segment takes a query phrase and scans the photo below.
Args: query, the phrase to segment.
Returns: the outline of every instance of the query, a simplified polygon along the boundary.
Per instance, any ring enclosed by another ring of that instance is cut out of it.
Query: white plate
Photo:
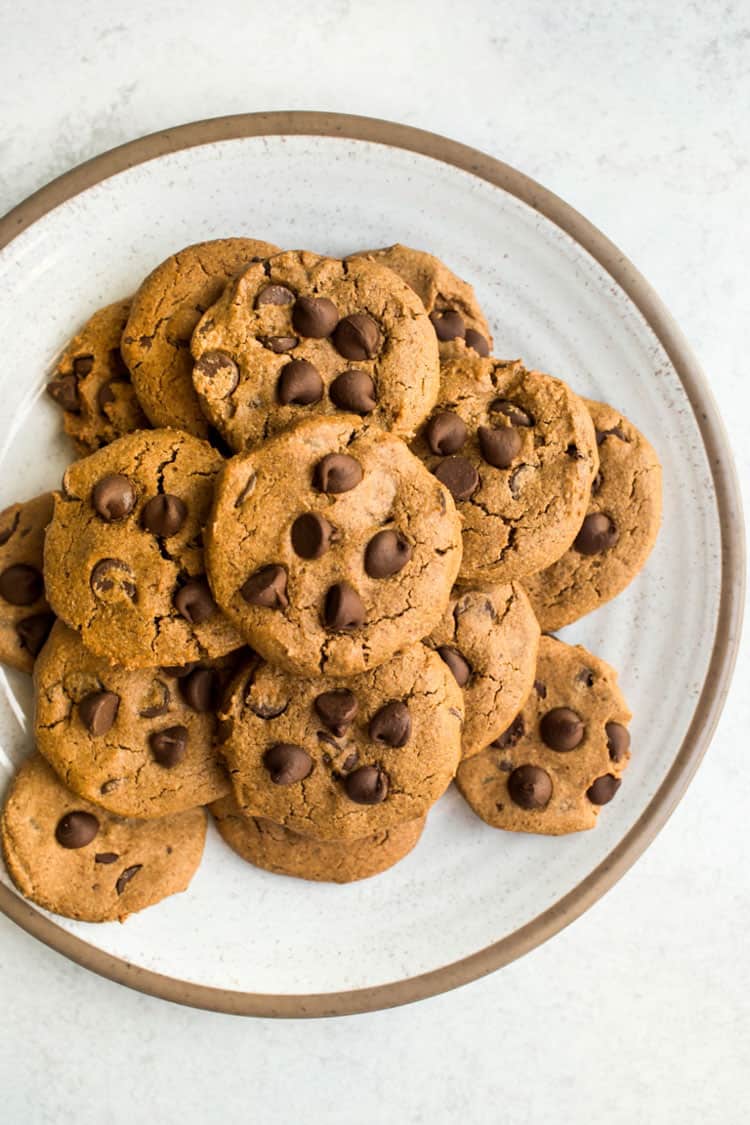
[[[664,522],[658,544],[643,573],[619,599],[562,633],[565,640],[581,642],[616,666],[632,711],[633,759],[617,799],[603,812],[597,830],[560,839],[506,834],[485,827],[452,790],[434,809],[419,847],[397,867],[376,879],[341,888],[271,876],[242,863],[211,830],[204,861],[188,892],[128,920],[126,924],[88,925],[50,917],[0,887],[0,906],[39,936],[84,964],[158,994],[227,1010],[291,1014],[342,1012],[395,1003],[452,986],[503,963],[549,935],[593,901],[647,844],[687,784],[715,722],[731,670],[742,585],[741,526],[731,467],[715,412],[690,356],[653,294],[605,240],[564,205],[510,169],[436,137],[379,123],[313,115],[269,115],[193,126],[124,147],[54,184],[3,221],[0,258],[0,334],[3,340],[0,507],[57,485],[70,454],[55,406],[42,395],[45,374],[68,337],[96,307],[132,292],[147,270],[190,241],[244,234],[335,255],[398,241],[429,249],[473,283],[494,332],[497,356],[514,357],[562,377],[582,394],[614,404],[647,434],[664,465]],[[0,671],[0,776],[2,787],[29,749],[30,683],[23,675]]]

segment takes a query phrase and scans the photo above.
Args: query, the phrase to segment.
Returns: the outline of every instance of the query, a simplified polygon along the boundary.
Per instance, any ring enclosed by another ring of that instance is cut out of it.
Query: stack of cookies
[[[616,596],[642,567],[656,537],[660,516],[660,467],[648,441],[613,407],[583,400],[560,379],[493,356],[492,334],[471,287],[431,255],[398,245],[337,260],[236,237],[187,247],[156,268],[133,297],[97,311],[65,349],[47,389],[77,450],[59,489],[0,514],[0,659],[34,675],[36,750],[20,768],[5,802],[0,828],[7,867],[20,892],[51,911],[89,921],[120,919],[186,887],[202,856],[208,807],[226,844],[251,865],[307,879],[347,882],[383,872],[415,847],[429,812],[454,779],[471,810],[496,829],[557,835],[592,827],[618,790],[629,759],[628,708],[606,662],[549,634]]]

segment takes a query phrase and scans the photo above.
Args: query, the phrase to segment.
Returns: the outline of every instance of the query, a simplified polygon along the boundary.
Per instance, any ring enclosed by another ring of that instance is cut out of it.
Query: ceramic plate
[[[386,123],[331,115],[287,113],[218,119],[143,139],[98,158],[50,185],[6,217],[0,227],[0,334],[3,340],[0,507],[57,485],[70,455],[55,407],[42,393],[46,373],[68,336],[98,306],[129,294],[152,266],[186,243],[228,235],[246,235],[335,255],[398,241],[431,250],[473,283],[491,323],[498,356],[514,357],[566,379],[581,394],[615,404],[653,441],[664,464],[665,511],[661,536],[645,570],[622,597],[561,634],[614,663],[633,711],[631,764],[617,799],[604,811],[596,830],[560,839],[508,834],[484,826],[452,790],[432,812],[422,842],[404,862],[376,879],[345,887],[309,884],[264,873],[242,863],[211,830],[203,863],[188,891],[120,924],[94,926],[52,917],[17,897],[4,871],[0,876],[0,907],[42,940],[95,971],[161,996],[221,1010],[270,1015],[338,1014],[397,1004],[447,989],[500,966],[549,937],[601,895],[652,839],[683,792],[708,742],[727,689],[736,647],[743,581],[741,519],[732,467],[717,413],[693,357],[653,292],[611,244],[565,204],[507,166],[440,137]],[[0,785],[29,751],[30,681],[18,673],[0,672]]]

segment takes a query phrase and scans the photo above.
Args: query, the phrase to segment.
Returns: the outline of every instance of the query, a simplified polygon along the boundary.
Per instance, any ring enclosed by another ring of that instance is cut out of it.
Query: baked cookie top
[[[435,402],[440,377],[436,336],[419,299],[402,280],[380,265],[362,260],[346,262],[296,250],[251,265],[203,316],[193,336],[193,381],[204,412],[234,450],[244,450],[309,415],[332,415],[341,411],[359,414],[397,434],[410,437]]]
[[[460,524],[450,495],[398,438],[351,415],[310,418],[252,451],[228,461],[217,481],[214,507],[205,532],[207,566],[216,600],[253,648],[268,660],[299,674],[352,675],[385,662],[396,650],[428,634],[443,614],[459,565],[461,549]]]
[[[53,494],[46,493],[27,502],[13,504],[0,514],[0,662],[29,673],[54,623],[54,616],[46,599],[43,575],[43,560],[45,533],[53,512]]]

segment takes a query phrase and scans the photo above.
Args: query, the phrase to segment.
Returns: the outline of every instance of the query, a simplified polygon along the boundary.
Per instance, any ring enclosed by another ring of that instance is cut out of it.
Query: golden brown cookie
[[[461,693],[442,659],[422,644],[413,645],[377,669],[333,683],[324,676],[298,678],[266,664],[256,665],[239,675],[221,713],[220,750],[228,765],[237,803],[244,815],[270,819],[293,831],[319,839],[355,840],[423,816],[449,785],[459,762],[463,706]]]
[[[521,362],[479,358],[468,353],[442,364],[440,399],[411,448],[452,493],[463,521],[463,557],[458,582],[468,585],[505,583],[539,571],[559,558],[571,544],[581,526],[599,462],[593,424],[584,404],[563,381],[535,371],[528,371]]]
[[[119,816],[153,819],[208,803],[229,792],[229,779],[214,750],[215,714],[223,680],[231,675],[230,658],[180,669],[140,669],[126,672],[86,649],[77,633],[58,621],[35,665],[35,731],[38,748],[68,787],[75,793]]]
[[[573,622],[618,595],[643,568],[657,537],[661,518],[662,500],[661,466],[653,448],[644,436],[619,412],[604,404],[583,399],[593,419],[599,451],[599,471],[594,481],[587,513],[573,544],[563,556],[545,570],[523,580],[543,630],[554,631]]]
[[[311,881],[347,883],[368,878],[383,872],[401,860],[414,848],[420,837],[425,823],[425,817],[376,832],[360,840],[316,840],[292,831],[269,820],[242,815],[232,795],[212,804],[210,810],[215,819],[219,833],[228,845],[243,859],[255,866],[277,874],[291,876]]]
[[[214,509],[205,533],[207,565],[215,598],[254,649],[265,658],[299,674],[351,675],[384,662],[398,649],[428,634],[443,614],[460,561],[460,525],[450,493],[436,481],[400,439],[351,415],[308,419],[251,452],[228,461],[217,483]]]
[[[197,808],[158,820],[142,821],[120,819],[68,791],[39,753],[31,756],[20,768],[12,784],[0,818],[0,838],[8,871],[16,887],[25,897],[51,912],[90,923],[120,920],[187,888],[202,856],[206,826],[205,812]]]
[[[178,665],[219,656],[241,646],[241,639],[214,603],[204,571],[202,533],[212,500],[214,480],[224,460],[205,442],[178,430],[148,430],[126,435],[67,469],[45,541],[45,577],[49,601],[60,617],[79,632],[87,648],[126,668]]]
[[[23,503],[16,503],[0,513],[0,662],[27,672],[32,670],[35,658],[45,642],[54,621],[54,616],[46,599],[43,575],[43,559],[45,532],[52,515],[53,497],[50,492]]]
[[[558,835],[595,827],[601,807],[614,798],[630,757],[628,725],[631,715],[617,685],[617,675],[609,665],[580,646],[569,646],[549,636],[541,637],[535,685],[523,709],[503,735],[482,752],[462,763],[455,778],[459,789],[474,812],[493,827],[514,831]]]
[[[468,757],[484,749],[491,741],[505,730],[524,704],[534,681],[540,631],[538,623],[523,588],[518,583],[475,590],[455,589],[443,618],[425,642],[435,649],[451,670],[464,696],[465,714],[462,741],[463,756]]]
[[[173,426],[200,437],[208,437],[209,429],[192,386],[190,341],[194,328],[207,308],[216,301],[227,282],[252,261],[274,253],[279,249],[268,242],[243,238],[227,238],[191,245],[166,259],[145,279],[135,295],[121,344],[122,354],[130,371],[140,404],[154,426]]]
[[[439,380],[438,352],[434,333],[419,299],[394,272],[364,260],[348,263],[302,251],[282,253],[248,268],[204,315],[193,336],[192,349],[196,361],[192,379],[206,415],[234,450],[245,450],[303,418],[347,412],[359,414],[401,436],[410,437],[435,403]]]
[[[130,309],[130,300],[126,299],[109,305],[95,312],[67,346],[47,387],[48,394],[62,407],[65,430],[72,439],[79,455],[83,456],[98,449],[126,433],[149,427],[149,422],[139,404],[131,380],[120,351],[120,342]]]

